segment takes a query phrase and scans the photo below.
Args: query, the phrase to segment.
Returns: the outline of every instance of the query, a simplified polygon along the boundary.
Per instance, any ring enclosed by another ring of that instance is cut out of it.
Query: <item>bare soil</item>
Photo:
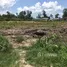
[[[62,36],[64,41],[67,42],[67,27],[61,27],[63,28],[57,28],[52,29],[50,28],[51,29],[47,28],[37,29],[39,28],[33,29],[18,29],[20,28],[16,29],[18,28],[14,29],[9,29],[5,30],[5,29],[0,30],[0,34],[4,35],[10,42],[13,46],[13,48],[18,48],[19,47],[26,46],[24,47],[32,46],[32,43],[35,43],[37,41],[38,37],[38,35],[34,34],[36,32],[40,30],[41,30],[41,31],[46,33],[47,34],[42,36],[49,36],[55,33],[61,36]],[[26,52],[24,49],[24,51],[20,50],[19,53],[20,56],[19,65],[20,63],[19,67],[34,67],[30,65],[26,62],[24,57]],[[18,43],[14,40],[17,38],[15,37],[19,35],[22,35],[24,37],[24,41],[21,42],[23,43]]]

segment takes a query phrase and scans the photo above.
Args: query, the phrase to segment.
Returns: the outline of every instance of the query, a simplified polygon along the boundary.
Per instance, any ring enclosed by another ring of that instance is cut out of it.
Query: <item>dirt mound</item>
[[[5,35],[31,35],[31,36],[35,35],[39,36],[40,35],[41,36],[46,35],[49,30],[43,29],[23,29],[25,30],[21,29],[9,29],[5,30],[0,30],[0,34]]]
[[[0,30],[0,33],[4,35],[22,35],[24,33],[23,30],[19,29],[9,29],[5,30]]]
[[[41,36],[41,37],[48,34],[49,31],[48,30],[40,29],[32,29],[25,31],[25,33],[23,34],[34,36],[32,37],[36,37]]]

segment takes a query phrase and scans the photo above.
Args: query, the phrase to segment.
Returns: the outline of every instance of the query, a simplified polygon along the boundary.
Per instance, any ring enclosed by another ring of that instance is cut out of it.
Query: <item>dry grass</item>
[[[59,33],[60,30],[62,30],[62,28],[65,29],[67,28],[67,22],[61,21],[56,21],[50,22],[52,21],[48,22],[34,21],[3,21],[1,22],[0,20],[0,33],[4,32],[4,35],[6,30],[6,32],[7,36],[6,34],[5,36],[13,46],[15,50],[16,48],[18,52],[20,56],[20,57],[19,61],[18,61],[20,65],[17,65],[17,67],[34,67],[30,65],[25,61],[25,58],[26,50],[23,50],[28,48],[26,47],[32,46],[32,43],[34,43],[38,40],[37,39],[32,37],[33,36],[22,34],[21,33],[21,30],[23,32],[30,29],[32,30],[33,29],[47,29],[49,32],[49,36],[50,36],[55,33],[60,36],[62,36],[62,41],[66,41],[64,42],[67,43],[67,36],[65,31],[65,34],[63,30],[63,33]],[[20,42],[22,43],[17,43],[16,40],[16,36],[20,35],[20,33],[24,38],[24,41]],[[9,34],[10,35],[7,34],[8,32]],[[1,54],[0,56],[2,57]],[[14,57],[15,59],[15,56]]]

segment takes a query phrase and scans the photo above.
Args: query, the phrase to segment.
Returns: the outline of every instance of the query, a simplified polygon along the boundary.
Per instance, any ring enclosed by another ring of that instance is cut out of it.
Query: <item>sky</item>
[[[67,8],[67,3],[66,5],[67,1],[67,0],[0,0],[0,14],[6,13],[6,11],[9,11],[13,13],[19,13],[21,11],[28,10],[32,11],[32,16],[35,17],[37,16],[37,14],[42,12],[42,10],[45,10],[47,15],[49,16],[51,14],[55,15],[55,14],[59,13],[61,17],[63,13],[63,9],[66,8]]]

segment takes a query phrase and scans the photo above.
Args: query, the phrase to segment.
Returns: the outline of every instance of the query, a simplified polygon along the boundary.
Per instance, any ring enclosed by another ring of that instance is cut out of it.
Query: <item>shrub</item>
[[[17,36],[16,38],[16,42],[20,43],[25,40],[24,39],[22,36]]]
[[[12,47],[12,46],[9,42],[5,37],[0,35],[0,51],[9,51]]]
[[[62,42],[59,43],[59,41],[61,41],[61,40],[59,40],[58,36],[55,35],[52,35],[51,37],[46,38],[45,40],[39,40],[32,46],[28,48],[27,53],[26,53],[26,61],[31,64],[36,66],[36,67],[43,67],[43,66],[46,66],[46,67],[51,67],[51,64],[53,67],[67,67],[67,46],[65,46]],[[57,38],[58,38],[58,39]],[[57,39],[57,40],[56,39]],[[63,66],[62,66],[63,65]]]

